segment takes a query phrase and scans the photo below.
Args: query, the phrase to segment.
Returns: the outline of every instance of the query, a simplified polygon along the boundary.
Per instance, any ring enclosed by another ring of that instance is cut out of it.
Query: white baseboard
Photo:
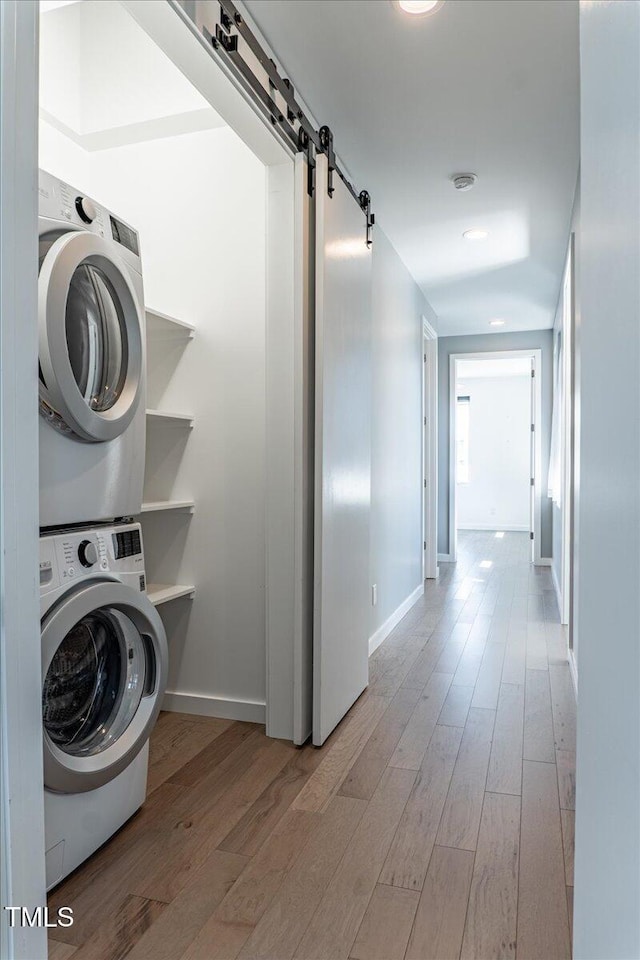
[[[568,653],[568,659],[570,671],[574,689],[575,696],[577,702],[578,696],[578,670],[574,652],[571,648]]]
[[[421,584],[405,599],[369,639],[369,657],[377,649],[406,614],[424,594],[424,584]]]
[[[489,524],[477,523],[458,523],[457,530],[482,531],[493,531],[516,532],[529,532],[529,525],[523,525],[501,524],[497,522],[493,522]]]
[[[552,558],[541,557],[541,558],[534,560],[534,565],[539,566],[553,567]]]
[[[438,562],[451,562],[451,558],[449,554],[439,553],[438,552],[437,558]]]
[[[167,691],[164,697],[162,709],[167,711],[189,713],[197,715],[264,724],[266,719],[266,706],[264,702],[242,701],[230,699],[211,697],[204,695],[173,692]]]

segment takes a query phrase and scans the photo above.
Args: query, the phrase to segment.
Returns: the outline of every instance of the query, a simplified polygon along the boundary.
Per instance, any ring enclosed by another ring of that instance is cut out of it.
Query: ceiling
[[[246,0],[246,7],[274,51],[281,66],[319,122],[332,126],[337,153],[358,187],[370,190],[377,219],[438,314],[440,335],[492,332],[487,322],[495,317],[506,321],[500,332],[551,327],[563,271],[579,157],[578,0],[446,0],[438,13],[417,19],[401,12],[388,0]],[[473,190],[458,193],[450,183],[450,174],[471,171],[479,178]],[[485,228],[490,236],[484,241],[464,241],[461,233],[470,228]]]
[[[135,21],[123,6],[110,0],[84,0],[80,3],[67,0],[47,0],[41,7],[40,34],[40,118],[88,151],[109,149],[116,146],[223,126],[224,121],[179,69]],[[117,69],[114,65],[114,51],[117,51]]]

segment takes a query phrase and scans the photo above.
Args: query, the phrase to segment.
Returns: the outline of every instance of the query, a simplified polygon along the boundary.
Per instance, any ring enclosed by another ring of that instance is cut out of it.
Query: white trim
[[[574,240],[575,235],[572,231],[569,240],[567,257],[561,294],[562,300],[562,324],[561,328],[563,365],[561,374],[563,379],[563,409],[561,413],[563,424],[564,441],[561,465],[562,482],[561,517],[562,530],[561,543],[561,586],[559,604],[561,623],[569,625],[570,647],[573,641],[572,630],[570,624],[572,613],[573,524],[574,474],[574,452],[575,354],[574,343],[575,339]],[[554,329],[554,337],[558,334]]]
[[[38,392],[36,359],[38,352],[37,307],[37,218],[38,178],[37,135],[38,74],[38,4],[6,0],[0,6],[0,264],[0,565],[0,759],[1,868],[2,905],[37,907],[46,904],[41,694],[42,675],[38,581]],[[8,927],[8,912],[0,910],[0,955],[8,960],[30,960],[47,955],[47,930],[43,927]]]
[[[449,554],[442,553],[438,553],[437,558],[438,562],[448,562],[446,563],[454,562]]]
[[[575,696],[577,702],[578,696],[578,669],[574,651],[573,649],[569,649],[568,654],[568,660]]]
[[[313,495],[315,480],[313,466],[315,412],[313,390],[313,378],[315,317],[315,200],[308,195],[308,170],[302,155],[298,154],[294,160],[293,293],[294,304],[293,355],[294,536],[294,566],[295,574],[293,630],[293,680],[292,684],[293,716],[292,740],[297,745],[302,745],[312,734],[313,652],[314,504]]]
[[[533,561],[535,565],[548,565],[541,557],[542,511],[542,444],[541,440],[542,404],[542,348],[532,348],[519,350],[479,351],[450,354],[449,361],[449,518],[448,544],[451,563],[457,560],[457,512],[455,411],[456,393],[456,365],[459,360],[472,360],[518,358],[531,358],[534,372],[535,370],[532,415],[535,426],[533,460],[534,492],[534,506],[533,529],[535,535],[533,543]]]
[[[181,693],[168,691],[164,697],[162,709],[166,711],[188,713],[205,716],[264,724],[266,717],[266,706],[264,701],[248,701],[214,697],[206,695]]]
[[[529,532],[529,526],[495,523],[490,524],[474,523],[458,523],[457,528],[459,530],[495,531],[514,532]]]
[[[400,621],[424,594],[425,590],[424,583],[416,588],[396,609],[369,639],[369,657],[381,645],[395,627]]]
[[[552,579],[558,605],[559,610],[562,614],[562,594],[561,589],[559,584],[555,567],[552,561],[551,567],[552,575]],[[562,621],[562,615],[561,617],[561,623]]]
[[[258,110],[241,89],[221,58],[217,56],[201,30],[205,26],[215,35],[218,6],[199,1],[194,5],[197,24],[193,22],[177,0],[119,0],[144,31],[171,60],[256,156],[267,166],[282,163],[293,155],[273,132],[268,120]]]
[[[267,735],[292,740],[294,724],[294,652],[296,640],[295,605],[298,580],[296,549],[298,501],[296,413],[295,400],[297,364],[297,316],[294,271],[296,201],[294,197],[294,163],[287,163],[267,168],[266,262],[265,403],[265,591],[265,631]]]
[[[553,570],[553,563],[552,558],[548,557],[540,557],[533,561],[535,566],[551,567]]]
[[[438,348],[437,333],[423,315],[422,320],[423,329],[422,346],[424,356],[422,382],[421,436],[422,442],[421,471],[420,481],[422,488],[422,571],[423,579],[434,579],[438,577],[437,560],[438,497]]]

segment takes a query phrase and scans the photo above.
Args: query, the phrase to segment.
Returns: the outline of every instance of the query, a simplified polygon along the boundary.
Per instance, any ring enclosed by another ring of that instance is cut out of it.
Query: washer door
[[[39,342],[41,410],[54,426],[85,441],[110,441],[121,435],[133,418],[140,398],[143,363],[142,324],[141,309],[126,266],[106,239],[85,231],[45,235],[40,238],[39,306]]]
[[[127,767],[144,745],[160,710],[167,674],[167,648],[165,631],[158,613],[144,594],[139,594],[122,583],[99,580],[62,599],[43,620],[42,631],[43,680],[42,701],[44,736],[44,779],[46,788],[60,792],[77,793],[96,788],[113,779]]]

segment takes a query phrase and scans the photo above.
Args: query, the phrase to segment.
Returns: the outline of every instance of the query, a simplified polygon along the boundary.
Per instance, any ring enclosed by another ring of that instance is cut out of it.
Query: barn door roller
[[[289,79],[281,76],[275,62],[269,57],[232,0],[219,0],[219,19],[213,34],[204,26],[203,32],[216,57],[222,61],[262,114],[268,118],[279,137],[293,152],[304,152],[308,168],[307,190],[311,196],[315,189],[315,155],[323,152],[328,158],[328,172],[327,193],[332,198],[334,191],[334,174],[338,175],[366,216],[366,245],[371,245],[375,217],[371,210],[371,198],[367,190],[357,191],[342,171],[336,158],[332,131],[326,124],[317,131],[296,98],[295,91]]]

